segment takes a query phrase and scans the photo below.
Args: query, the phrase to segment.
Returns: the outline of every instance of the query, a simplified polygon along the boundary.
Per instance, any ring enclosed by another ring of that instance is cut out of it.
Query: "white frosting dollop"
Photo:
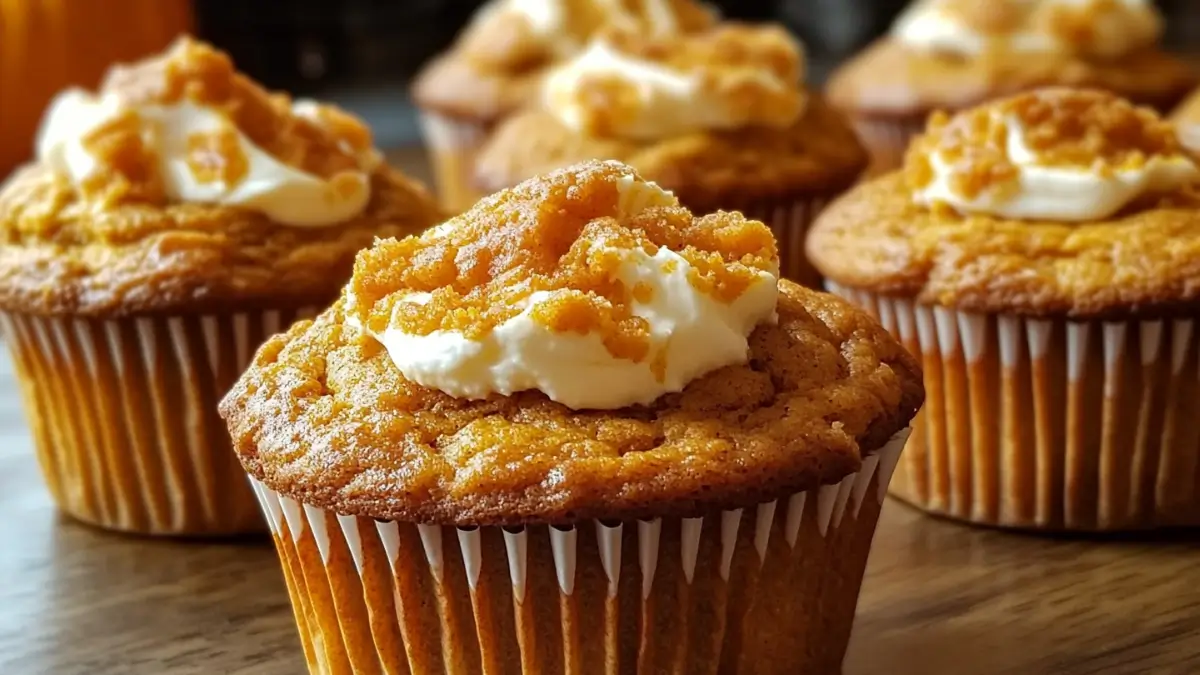
[[[165,105],[140,104],[132,107],[141,122],[142,142],[155,153],[166,196],[173,201],[237,206],[259,211],[280,224],[301,227],[329,226],[353,218],[363,210],[371,197],[369,171],[379,161],[378,154],[356,153],[361,171],[339,174],[337,183],[292,167],[255,145],[220,112],[186,101]],[[77,88],[62,92],[48,108],[36,141],[38,158],[79,185],[103,167],[83,145],[88,134],[132,109],[114,94],[95,95]],[[237,184],[228,185],[222,180],[199,181],[188,163],[188,140],[193,134],[223,131],[232,131],[248,168]],[[311,104],[301,104],[299,114],[314,115]]]
[[[1141,196],[1175,190],[1200,178],[1200,169],[1185,155],[1152,156],[1136,168],[1091,166],[1087,167],[1054,165],[1042,162],[1026,143],[1024,125],[1014,116],[1004,117],[1008,160],[1018,169],[1016,181],[987,189],[969,198],[953,188],[954,165],[938,151],[928,156],[934,179],[913,194],[915,202],[927,206],[942,202],[963,214],[984,214],[1003,218],[1079,222],[1100,220],[1110,217]]]
[[[460,332],[440,330],[426,335],[409,334],[393,326],[375,335],[406,379],[459,398],[476,399],[534,389],[573,409],[613,409],[639,404],[649,404],[664,394],[681,391],[692,380],[719,368],[747,361],[749,335],[760,323],[774,321],[778,290],[778,270],[757,272],[759,278],[729,304],[696,289],[689,278],[693,267],[681,255],[662,246],[653,255],[640,248],[617,248],[598,241],[599,251],[618,253],[622,262],[615,277],[630,289],[637,285],[647,290],[645,302],[634,301],[632,313],[646,321],[650,335],[649,357],[639,361],[617,358],[608,351],[600,335],[555,332],[530,316],[536,306],[552,299],[557,291],[531,293],[520,313],[498,325],[480,340],[469,339]],[[677,205],[673,196],[650,183],[637,182],[632,175],[620,184],[621,208],[626,216],[654,206]],[[412,293],[404,301],[424,305],[431,297],[426,293]],[[423,236],[442,236],[442,231]]]
[[[955,4],[963,0],[920,0],[907,8],[893,25],[890,35],[901,43],[920,50],[974,57],[992,49],[1021,53],[1077,53],[1105,58],[1114,58],[1154,42],[1161,31],[1161,19],[1150,0],[1104,0],[1104,5],[1096,0],[995,0],[997,12],[1007,12],[1011,24],[994,30],[982,30],[965,19]],[[1074,21],[1085,20],[1087,29],[1084,35],[1073,29],[1061,30],[1056,17],[1068,12],[1078,13]]]
[[[797,93],[800,83],[780,76],[766,68],[729,68],[723,70],[719,86],[701,70],[684,71],[624,54],[604,40],[596,40],[582,53],[550,73],[543,84],[543,106],[569,129],[584,134],[596,132],[636,140],[649,141],[708,130],[739,129],[750,124],[792,123],[802,113],[802,96]],[[587,89],[595,79],[616,81],[628,86],[636,95],[637,101],[619,101],[620,112],[604,117],[599,126],[595,122],[594,99]],[[764,111],[748,103],[739,92],[747,84],[767,92],[781,101],[793,96],[785,112],[782,102],[775,111]]]

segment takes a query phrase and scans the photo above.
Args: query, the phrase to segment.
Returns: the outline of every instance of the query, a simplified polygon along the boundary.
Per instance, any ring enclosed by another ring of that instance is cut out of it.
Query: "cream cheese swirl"
[[[567,127],[580,133],[648,141],[707,130],[721,130],[755,126],[788,127],[802,114],[805,98],[801,85],[805,60],[798,44],[780,29],[743,26],[725,26],[708,32],[661,41],[641,42],[621,35],[594,41],[587,50],[549,74],[543,86],[543,105]]]
[[[575,182],[574,195],[583,200],[613,200],[610,214],[597,206],[597,217],[609,216],[618,224],[599,226],[594,236],[577,240],[564,258],[578,260],[579,277],[556,288],[540,288],[513,300],[513,311],[486,331],[469,334],[460,329],[414,330],[405,326],[405,317],[422,316],[437,302],[440,290],[399,292],[383,321],[360,320],[370,302],[351,291],[348,296],[350,323],[365,329],[386,348],[391,360],[406,379],[458,398],[476,399],[536,389],[571,409],[612,409],[652,402],[664,394],[680,391],[696,378],[721,367],[746,362],[749,335],[760,323],[774,321],[778,289],[778,258],[756,266],[735,255],[710,252],[700,257],[651,243],[625,224],[664,208],[679,213],[678,201],[669,193],[637,177],[630,168],[615,163],[595,164],[591,175]],[[403,246],[433,249],[448,245],[448,240],[475,241],[469,212]],[[578,318],[595,307],[598,316],[621,315],[623,305],[629,314],[619,324],[636,327],[638,348],[628,352],[613,346],[618,338],[608,320],[580,323]],[[739,291],[724,296],[697,280],[713,277],[735,279]],[[600,286],[579,286],[602,269]],[[573,309],[548,320],[563,308],[563,303],[573,303]],[[501,252],[488,252],[489,261],[505,257]],[[568,272],[558,269],[548,278],[559,279]],[[495,291],[510,294],[513,281]],[[757,235],[761,223],[745,223]],[[728,258],[713,269],[714,256]],[[509,234],[492,232],[496,242]],[[499,202],[484,202],[484,206],[495,209]],[[502,192],[496,200],[512,198]],[[509,227],[528,228],[515,222]]]
[[[1182,147],[1173,127],[1147,109],[1138,108],[1113,96],[1093,91],[1044,90],[1001,101],[933,122],[929,131],[915,142],[906,161],[915,203],[928,207],[945,205],[960,213],[987,215],[1010,219],[1086,222],[1107,219],[1137,200],[1176,191],[1200,178],[1200,171]]]
[[[94,132],[123,118],[136,122],[143,144],[157,157],[157,173],[169,201],[236,206],[258,211],[281,224],[302,227],[328,226],[353,218],[364,209],[370,197],[369,171],[380,160],[376,154],[360,157],[360,171],[342,173],[327,179],[290,166],[257,146],[221,113],[187,101],[163,105],[142,104],[128,105],[116,94],[94,95],[76,88],[61,93],[50,106],[36,141],[38,158],[79,185],[106,169],[105,163],[86,148],[86,140]],[[196,170],[193,160],[197,140],[204,138],[226,138],[226,151],[245,165],[234,179],[210,176]]]

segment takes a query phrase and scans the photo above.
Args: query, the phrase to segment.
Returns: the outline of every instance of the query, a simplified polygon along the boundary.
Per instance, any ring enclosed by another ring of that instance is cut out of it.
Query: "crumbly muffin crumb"
[[[1150,109],[1136,106],[1112,94],[1090,90],[1049,89],[1031,92],[971,109],[950,117],[941,113],[932,116],[926,133],[913,143],[906,156],[906,176],[914,190],[929,186],[936,176],[930,164],[935,155],[951,169],[951,190],[969,199],[990,190],[1011,188],[1019,176],[1018,161],[1046,167],[1076,168],[1110,176],[1113,172],[1140,168],[1152,157],[1174,157],[1184,154],[1174,127]],[[1014,157],[1010,131],[1016,125],[1029,159]]]
[[[734,300],[766,273],[777,274],[778,258],[774,239],[766,225],[725,211],[697,219],[671,196],[618,163],[593,161],[582,166],[570,167],[483,200],[476,207],[421,236],[381,242],[359,255],[349,290],[358,320],[377,334],[393,326],[409,334],[426,335],[438,330],[455,331],[475,341],[524,310],[535,292],[552,294],[532,308],[532,319],[557,332],[599,335],[612,356],[640,362],[648,356],[650,328],[644,319],[634,314],[634,303],[649,301],[649,286],[623,283],[618,270],[628,262],[623,252],[640,249],[652,257],[662,246],[679,254],[692,268],[688,279],[696,289],[726,304]]]

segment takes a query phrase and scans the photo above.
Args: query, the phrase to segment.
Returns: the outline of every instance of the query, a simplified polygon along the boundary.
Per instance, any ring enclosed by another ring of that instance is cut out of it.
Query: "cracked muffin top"
[[[263,306],[297,306],[332,300],[349,274],[355,253],[379,236],[405,235],[435,223],[440,216],[425,189],[384,165],[367,128],[356,118],[336,108],[268,92],[238,72],[225,54],[185,37],[157,58],[113,68],[97,93],[71,89],[60,94],[47,111],[37,142],[38,160],[15,173],[0,190],[0,309],[36,314],[110,316],[173,312],[235,311]]]
[[[695,216],[671,195],[620,163],[593,161],[550,173],[484,199],[469,211],[418,236],[382,241],[358,257],[353,278],[334,307],[268,342],[220,406],[242,462],[251,474],[282,494],[344,514],[456,525],[531,524],[698,514],[714,508],[748,506],[842,480],[909,423],[924,398],[917,362],[876,321],[841,300],[779,279],[775,243],[767,226],[732,212]]]
[[[913,140],[903,169],[856,187],[819,215],[808,241],[809,256],[820,271],[839,284],[917,298],[921,302],[983,312],[1006,312],[1031,316],[1064,315],[1081,319],[1192,316],[1200,305],[1200,170],[1180,140],[1176,127],[1153,112],[1103,91],[1045,89],[1004,99],[950,116],[934,115],[924,135]]]

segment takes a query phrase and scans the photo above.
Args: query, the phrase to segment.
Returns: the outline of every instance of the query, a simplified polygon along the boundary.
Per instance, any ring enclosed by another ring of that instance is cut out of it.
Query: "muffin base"
[[[1200,337],[1192,320],[1076,322],[960,312],[829,284],[830,290],[872,311],[923,363],[927,397],[891,490],[894,495],[929,512],[979,524],[1026,529],[1077,531],[1116,531],[1200,525],[1200,384]]]
[[[463,212],[472,206],[485,195],[474,186],[474,165],[476,156],[486,140],[488,130],[486,126],[476,123],[467,122],[424,110],[419,116],[419,121],[428,151],[439,202],[445,210],[452,214]]]
[[[0,313],[0,331],[11,350],[38,459],[50,493],[60,509],[71,517],[103,528],[141,534],[193,536],[263,532],[263,522],[216,410],[218,401],[252,359],[255,347],[298,317],[316,315],[313,309],[206,316],[99,320]]]
[[[810,195],[786,201],[751,202],[737,206],[732,206],[727,209],[741,211],[746,217],[761,221],[770,227],[777,241],[780,259],[780,271],[783,277],[810,288],[821,289],[823,277],[809,261],[805,253],[805,242],[809,228],[817,216],[836,195]]]
[[[902,167],[907,148],[913,138],[922,133],[925,127],[925,117],[911,119],[899,118],[893,119],[857,117],[852,120],[852,124],[860,139],[870,156],[870,162],[864,178],[880,175]]]
[[[459,528],[375,520],[337,514],[282,496],[252,478],[274,536],[311,673],[379,673],[444,672],[452,675],[486,673],[753,673],[822,674],[838,672],[850,635],[860,585],[885,490],[907,436],[907,429],[840,483],[750,508],[720,512],[699,518],[620,522],[589,521],[570,527],[548,526]]]

